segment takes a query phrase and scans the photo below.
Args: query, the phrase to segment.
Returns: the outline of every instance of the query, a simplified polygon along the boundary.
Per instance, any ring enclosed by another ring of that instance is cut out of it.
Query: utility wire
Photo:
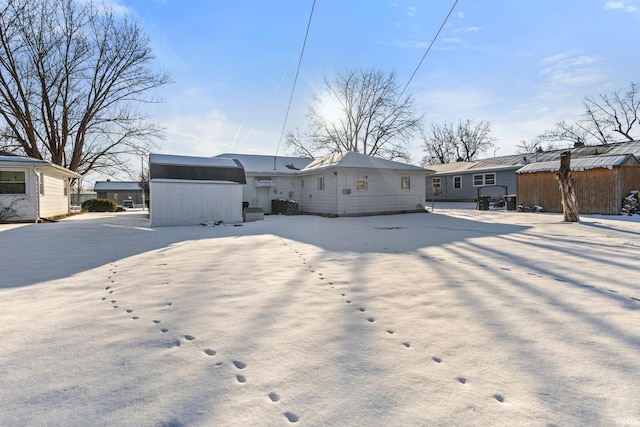
[[[431,49],[443,28],[451,15],[457,4],[459,0],[455,0],[447,15],[428,47],[417,66],[398,97],[398,101],[402,96],[411,82],[424,60]]]
[[[276,159],[283,137],[285,131],[286,125],[292,102],[293,97],[295,90],[298,77],[305,48],[308,36],[313,14],[315,6],[316,0],[313,0],[313,2],[304,39],[298,63],[293,85],[290,96],[281,132],[276,151],[274,158],[274,171],[276,168]]]

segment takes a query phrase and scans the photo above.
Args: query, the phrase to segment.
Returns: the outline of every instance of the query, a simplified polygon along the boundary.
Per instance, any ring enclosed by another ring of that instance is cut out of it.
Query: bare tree
[[[596,145],[609,143],[621,140],[632,141],[640,137],[640,88],[638,84],[632,82],[626,91],[619,90],[601,94],[596,97],[585,97],[583,103],[585,110],[581,117],[573,122],[561,121],[557,123],[555,128],[545,132],[539,136],[540,141],[558,142],[574,146]]]
[[[142,34],[141,27],[126,16],[117,17],[111,9],[96,6],[92,1],[62,0],[12,0],[0,2],[0,131],[6,147],[35,158],[47,160],[82,174],[92,170],[116,171],[123,162],[123,154],[143,154],[159,135],[160,128],[136,108],[142,103],[158,101],[144,95],[149,91],[171,82],[167,73],[153,71],[150,66],[153,56],[149,39]]]
[[[389,159],[410,159],[406,147],[413,136],[421,129],[422,117],[416,115],[411,97],[400,98],[399,88],[395,81],[395,71],[388,74],[377,70],[366,70],[354,71],[350,70],[339,74],[331,81],[325,78],[323,92],[312,99],[309,105],[307,114],[309,129],[303,132],[297,130],[288,132],[286,136],[287,144],[297,154],[316,156],[330,153],[351,151]]]
[[[470,119],[462,120],[460,119],[456,125],[446,123],[442,124],[431,124],[429,134],[423,136],[424,150],[427,154],[423,159],[423,165],[442,163],[447,163],[455,161],[470,161],[475,159],[490,148],[495,146],[496,139],[490,135],[491,131],[491,125],[489,122],[481,121],[476,124]]]
[[[529,141],[525,140],[521,140],[519,144],[515,147],[517,148],[516,153],[521,154],[540,153],[544,151],[544,150],[541,144],[541,141],[537,140]]]
[[[562,198],[563,214],[563,221],[568,222],[577,222],[580,220],[579,216],[578,205],[571,173],[570,161],[571,161],[571,151],[564,151],[560,157],[560,166],[559,171],[556,175],[556,178],[559,183]]]

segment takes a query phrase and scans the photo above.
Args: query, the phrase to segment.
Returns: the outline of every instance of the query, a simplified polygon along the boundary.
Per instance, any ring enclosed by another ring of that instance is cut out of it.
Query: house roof
[[[141,191],[140,182],[110,181],[96,181],[93,188],[93,191]]]
[[[44,160],[21,156],[18,156],[12,153],[2,152],[0,155],[0,164],[8,165],[13,164],[29,165],[34,165],[65,176],[73,178],[80,178],[82,175],[63,167]]]
[[[293,174],[305,168],[313,159],[309,158],[295,157],[278,156],[256,155],[244,154],[224,153],[213,158],[224,158],[238,160],[242,165],[246,173],[259,174]]]
[[[315,159],[308,164],[303,170],[303,172],[317,171],[322,169],[336,167],[347,168],[400,170],[430,172],[430,170],[420,167],[395,161],[374,157],[359,153],[353,152],[347,152],[343,153],[336,153]]]
[[[592,169],[601,168],[612,169],[625,163],[631,158],[638,162],[632,154],[627,154],[625,155],[616,155],[612,156],[606,155],[591,156],[573,159],[571,159],[570,166],[572,171],[582,171]],[[523,173],[546,172],[555,172],[559,170],[560,166],[559,160],[555,161],[539,162],[528,164],[515,172],[519,174]]]

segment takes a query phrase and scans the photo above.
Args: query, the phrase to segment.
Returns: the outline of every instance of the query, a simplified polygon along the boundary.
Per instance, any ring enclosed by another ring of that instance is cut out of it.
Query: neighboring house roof
[[[208,181],[217,181],[234,182],[242,184],[246,183],[245,171],[243,167],[238,161],[227,158],[212,158],[156,154],[150,154],[149,159],[150,179],[170,179]]]
[[[45,160],[37,159],[28,157],[18,156],[11,153],[3,152],[0,156],[0,164],[11,164],[34,165],[65,176],[73,178],[80,178],[81,175],[68,169]]]
[[[93,191],[141,191],[140,182],[110,181],[98,181],[94,183]]]
[[[377,169],[417,171],[426,172],[432,171],[421,167],[390,160],[374,157],[359,153],[353,152],[346,152],[344,153],[336,153],[315,159],[308,164],[303,170],[303,172],[309,172],[329,168],[337,167],[346,168]]]
[[[571,171],[581,171],[600,168],[612,169],[625,163],[630,158],[634,158],[637,163],[639,161],[631,154],[611,156],[605,155],[592,156],[574,159],[571,159],[570,165]],[[560,161],[548,161],[546,162],[539,162],[528,164],[515,172],[519,174],[523,173],[546,172],[555,172],[559,170],[560,166]]]
[[[313,159],[309,158],[278,156],[239,154],[226,153],[213,157],[216,158],[224,158],[238,160],[242,165],[246,173],[257,174],[271,174],[280,173],[293,174],[305,168]]]

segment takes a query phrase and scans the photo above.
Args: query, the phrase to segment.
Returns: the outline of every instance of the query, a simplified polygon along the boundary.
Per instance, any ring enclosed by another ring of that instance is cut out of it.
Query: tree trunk
[[[563,214],[564,216],[563,221],[568,222],[577,222],[580,220],[578,210],[578,206],[573,184],[573,180],[571,176],[571,170],[570,165],[571,155],[571,151],[564,151],[560,157],[560,169],[556,176],[559,183],[562,196]]]

